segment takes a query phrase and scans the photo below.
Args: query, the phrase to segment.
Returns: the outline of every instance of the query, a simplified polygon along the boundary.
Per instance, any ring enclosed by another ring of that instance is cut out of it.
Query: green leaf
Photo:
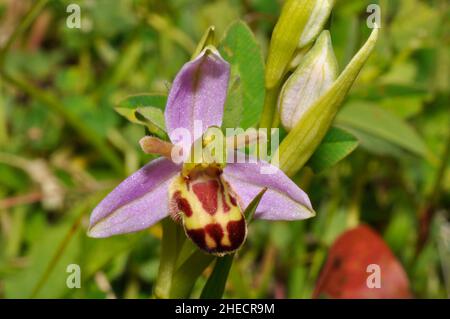
[[[388,142],[414,154],[425,157],[430,156],[429,151],[425,143],[419,134],[405,121],[396,116],[392,113],[375,105],[365,102],[359,102],[355,101],[346,105],[337,116],[336,121],[341,127],[353,129],[353,131],[360,131],[367,134]]]
[[[161,138],[166,139],[167,135],[164,128],[164,116],[161,110],[153,107],[147,107],[143,108],[132,109],[124,108],[114,108],[118,113],[123,116],[128,120],[133,123],[145,126],[149,135],[155,135]],[[141,112],[145,112],[145,116],[141,113]]]
[[[226,283],[233,260],[235,253],[233,253],[222,257],[218,257],[215,264],[214,269],[203,289],[200,298],[203,299],[217,299],[222,297],[224,292]],[[250,223],[263,196],[267,189],[268,188],[264,188],[252,201],[247,207],[244,213],[247,223]]]
[[[136,96],[131,96],[120,102],[118,107],[114,108],[117,112],[131,122],[137,124],[145,126],[151,135],[155,135],[166,140],[167,138],[164,115],[163,111],[166,103],[166,97],[161,95],[134,95]]]
[[[235,253],[222,257],[218,257],[215,264],[214,269],[203,289],[200,298],[203,299],[218,299],[222,297],[224,292],[226,283],[233,261]]]
[[[337,125],[353,135],[357,138],[359,142],[361,147],[374,154],[385,156],[385,155],[400,158],[405,156],[405,151],[400,147],[380,138],[365,132],[348,126],[342,125],[337,124]]]
[[[194,253],[183,263],[175,273],[172,280],[172,284],[170,292],[170,298],[178,299],[183,298],[188,298],[198,278],[203,272],[208,265],[214,260],[214,256],[207,254],[197,248]]]
[[[327,134],[307,164],[312,168],[315,173],[317,173],[334,165],[347,156],[354,150],[355,150],[359,143],[356,137],[344,130],[334,127],[332,127]]]
[[[228,99],[226,101],[223,127],[227,128],[236,127],[248,128],[254,126],[258,123],[262,110],[265,92],[264,87],[264,64],[261,50],[254,36],[248,26],[243,21],[237,21],[229,27],[224,38],[219,46],[219,50],[224,59],[228,61],[231,65],[231,72]]]
[[[144,122],[148,122],[152,123],[157,126],[160,130],[166,131],[164,113],[160,109],[153,107],[141,107],[136,109],[135,115],[137,119]]]
[[[167,100],[167,98],[165,95],[157,94],[140,94],[138,95],[133,95],[126,98],[119,102],[117,106],[119,108],[128,108],[135,109],[141,107],[146,107],[150,106],[158,108],[164,111]]]

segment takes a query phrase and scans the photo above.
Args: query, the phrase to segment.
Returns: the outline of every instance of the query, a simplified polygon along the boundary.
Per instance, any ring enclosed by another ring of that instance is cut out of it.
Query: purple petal
[[[101,201],[91,214],[90,223],[89,236],[94,237],[108,237],[117,234],[132,232],[144,229],[149,227],[168,215],[168,187],[171,180],[179,171],[179,166],[164,158],[160,158],[149,163],[127,178]]]
[[[173,144],[182,142],[176,129],[186,129],[191,135],[191,139],[196,139],[200,137],[209,126],[220,126],[222,122],[225,101],[227,93],[230,69],[229,65],[214,48],[209,47],[202,51],[196,59],[185,64],[176,77],[169,94],[165,113],[166,127]],[[196,129],[194,135],[194,121],[201,121]]]
[[[268,187],[256,210],[255,218],[270,220],[294,220],[305,219],[314,216],[315,214],[307,194],[303,191],[293,182],[278,168],[266,162],[260,161],[256,163],[228,163],[224,170],[224,177],[230,184],[236,193],[241,199],[245,207],[255,198],[264,187]],[[272,172],[270,174],[261,174],[264,170]]]

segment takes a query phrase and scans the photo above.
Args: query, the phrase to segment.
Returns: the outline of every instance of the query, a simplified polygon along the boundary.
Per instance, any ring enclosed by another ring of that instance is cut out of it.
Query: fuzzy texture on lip
[[[169,187],[172,182],[181,172],[182,167],[165,158],[159,158],[149,163],[126,179],[101,201],[91,214],[89,236],[94,237],[104,237],[141,230],[149,227],[169,215]],[[178,128],[188,129],[192,136],[193,121],[203,121],[202,134],[211,125],[221,126],[224,106],[227,91],[230,69],[229,64],[223,60],[217,51],[207,48],[194,60],[185,64],[176,77],[168,98],[168,103],[165,111],[166,125],[171,142],[178,143],[172,133]],[[244,209],[263,188],[268,187],[256,211],[255,217],[270,220],[292,220],[308,218],[315,215],[308,196],[279,169],[265,162],[255,160],[250,163],[229,163],[223,171],[223,178],[235,192]],[[272,174],[261,174],[261,167],[271,168]],[[182,147],[191,147],[190,143]]]

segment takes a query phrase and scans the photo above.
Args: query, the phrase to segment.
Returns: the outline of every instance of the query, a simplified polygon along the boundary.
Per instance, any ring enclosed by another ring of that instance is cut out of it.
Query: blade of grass
[[[218,257],[213,271],[203,289],[200,298],[203,299],[217,299],[222,297],[224,292],[226,283],[232,264],[235,253],[222,257]]]
[[[163,233],[161,248],[160,264],[154,290],[154,296],[157,298],[167,298],[169,297],[172,284],[172,278],[176,268],[177,260],[179,255],[180,247],[182,244],[179,238],[182,231],[179,225],[178,225],[169,218],[167,218],[162,221]]]
[[[197,249],[183,264],[175,273],[172,280],[172,285],[170,293],[170,298],[188,298],[191,292],[196,281],[206,268],[213,260],[214,256],[205,253]]]

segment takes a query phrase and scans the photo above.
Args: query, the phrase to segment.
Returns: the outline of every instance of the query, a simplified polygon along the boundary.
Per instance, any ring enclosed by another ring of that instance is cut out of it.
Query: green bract
[[[292,129],[314,102],[324,93],[325,93],[335,80],[338,72],[337,62],[332,47],[330,35],[328,31],[323,31],[313,47],[302,59],[296,70],[286,82],[283,87],[279,97],[278,107],[282,124],[288,131]]]
[[[195,50],[191,57],[191,59],[195,59],[208,45],[215,45],[216,39],[215,30],[215,26],[210,26],[204,33]]]
[[[301,37],[314,8],[315,0],[288,0],[283,7],[280,17],[274,29],[271,40],[266,70],[265,84],[268,89],[275,87],[282,77],[298,46],[299,40]]]
[[[292,129],[280,145],[275,156],[279,156],[280,168],[290,176],[295,175],[311,156],[327,132],[338,110],[361,69],[368,58],[374,47],[378,36],[378,29],[375,28],[365,44],[353,58],[341,74],[328,90],[308,109],[298,122]]]
[[[302,48],[314,41],[315,38],[319,35],[325,24],[330,14],[334,4],[334,0],[317,0],[313,10],[304,29],[299,41],[299,48]]]

